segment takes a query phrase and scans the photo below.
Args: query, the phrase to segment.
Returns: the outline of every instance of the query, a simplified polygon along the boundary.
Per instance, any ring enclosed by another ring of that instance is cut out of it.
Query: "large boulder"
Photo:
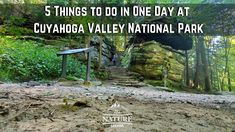
[[[145,82],[149,83],[153,85],[164,86],[164,70],[167,74],[166,80],[168,88],[169,87],[180,87],[182,83],[182,77],[184,69],[184,58],[180,55],[176,53],[169,50],[167,50],[171,47],[167,47],[167,49],[166,49],[159,43],[155,41],[148,41],[150,42],[145,42],[134,46],[134,47],[131,52],[131,58],[129,68],[131,71],[136,72],[140,74],[145,78]]]

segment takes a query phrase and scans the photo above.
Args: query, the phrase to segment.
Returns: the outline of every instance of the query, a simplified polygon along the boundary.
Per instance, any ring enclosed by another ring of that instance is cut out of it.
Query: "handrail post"
[[[90,81],[90,70],[91,60],[90,51],[88,51],[87,54],[87,62],[86,75],[86,80],[87,82]]]
[[[67,55],[62,55],[62,76],[60,77],[65,78],[66,77],[67,67]]]

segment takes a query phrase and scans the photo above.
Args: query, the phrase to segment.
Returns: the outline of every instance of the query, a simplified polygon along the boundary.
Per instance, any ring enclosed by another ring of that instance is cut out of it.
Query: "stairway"
[[[110,84],[111,83],[113,85],[128,87],[135,87],[137,88],[147,86],[145,83],[141,82],[136,79],[138,75],[137,73],[130,72],[126,69],[121,67],[114,66],[110,66],[112,67],[107,67],[107,70],[109,70],[111,74],[110,80],[108,80]]]

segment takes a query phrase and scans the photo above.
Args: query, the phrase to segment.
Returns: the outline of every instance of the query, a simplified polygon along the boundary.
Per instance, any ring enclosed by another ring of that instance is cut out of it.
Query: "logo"
[[[132,115],[125,107],[121,105],[116,101],[106,112],[107,113],[103,114],[103,125],[106,125],[112,127],[123,127],[127,125],[132,125]]]

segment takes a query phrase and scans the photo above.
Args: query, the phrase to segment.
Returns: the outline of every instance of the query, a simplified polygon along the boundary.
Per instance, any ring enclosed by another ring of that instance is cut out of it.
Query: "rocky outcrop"
[[[93,60],[93,61],[97,61],[98,63],[99,59],[99,48],[101,42],[102,48],[102,59],[101,64],[104,65],[109,65],[111,61],[113,55],[115,51],[115,48],[113,44],[113,41],[108,37],[93,36],[91,39],[91,46],[94,46],[95,47],[94,51],[93,51],[91,56]]]
[[[167,87],[180,87],[182,83],[182,77],[184,68],[183,57],[180,55],[167,49],[171,48],[170,47],[164,48],[166,46],[164,46],[159,43],[154,41],[149,41],[151,42],[140,43],[142,44],[135,45],[131,52],[131,57],[129,69],[134,72],[136,72],[143,76],[145,78],[145,82],[153,85],[164,86],[164,72],[166,76],[166,81]]]

